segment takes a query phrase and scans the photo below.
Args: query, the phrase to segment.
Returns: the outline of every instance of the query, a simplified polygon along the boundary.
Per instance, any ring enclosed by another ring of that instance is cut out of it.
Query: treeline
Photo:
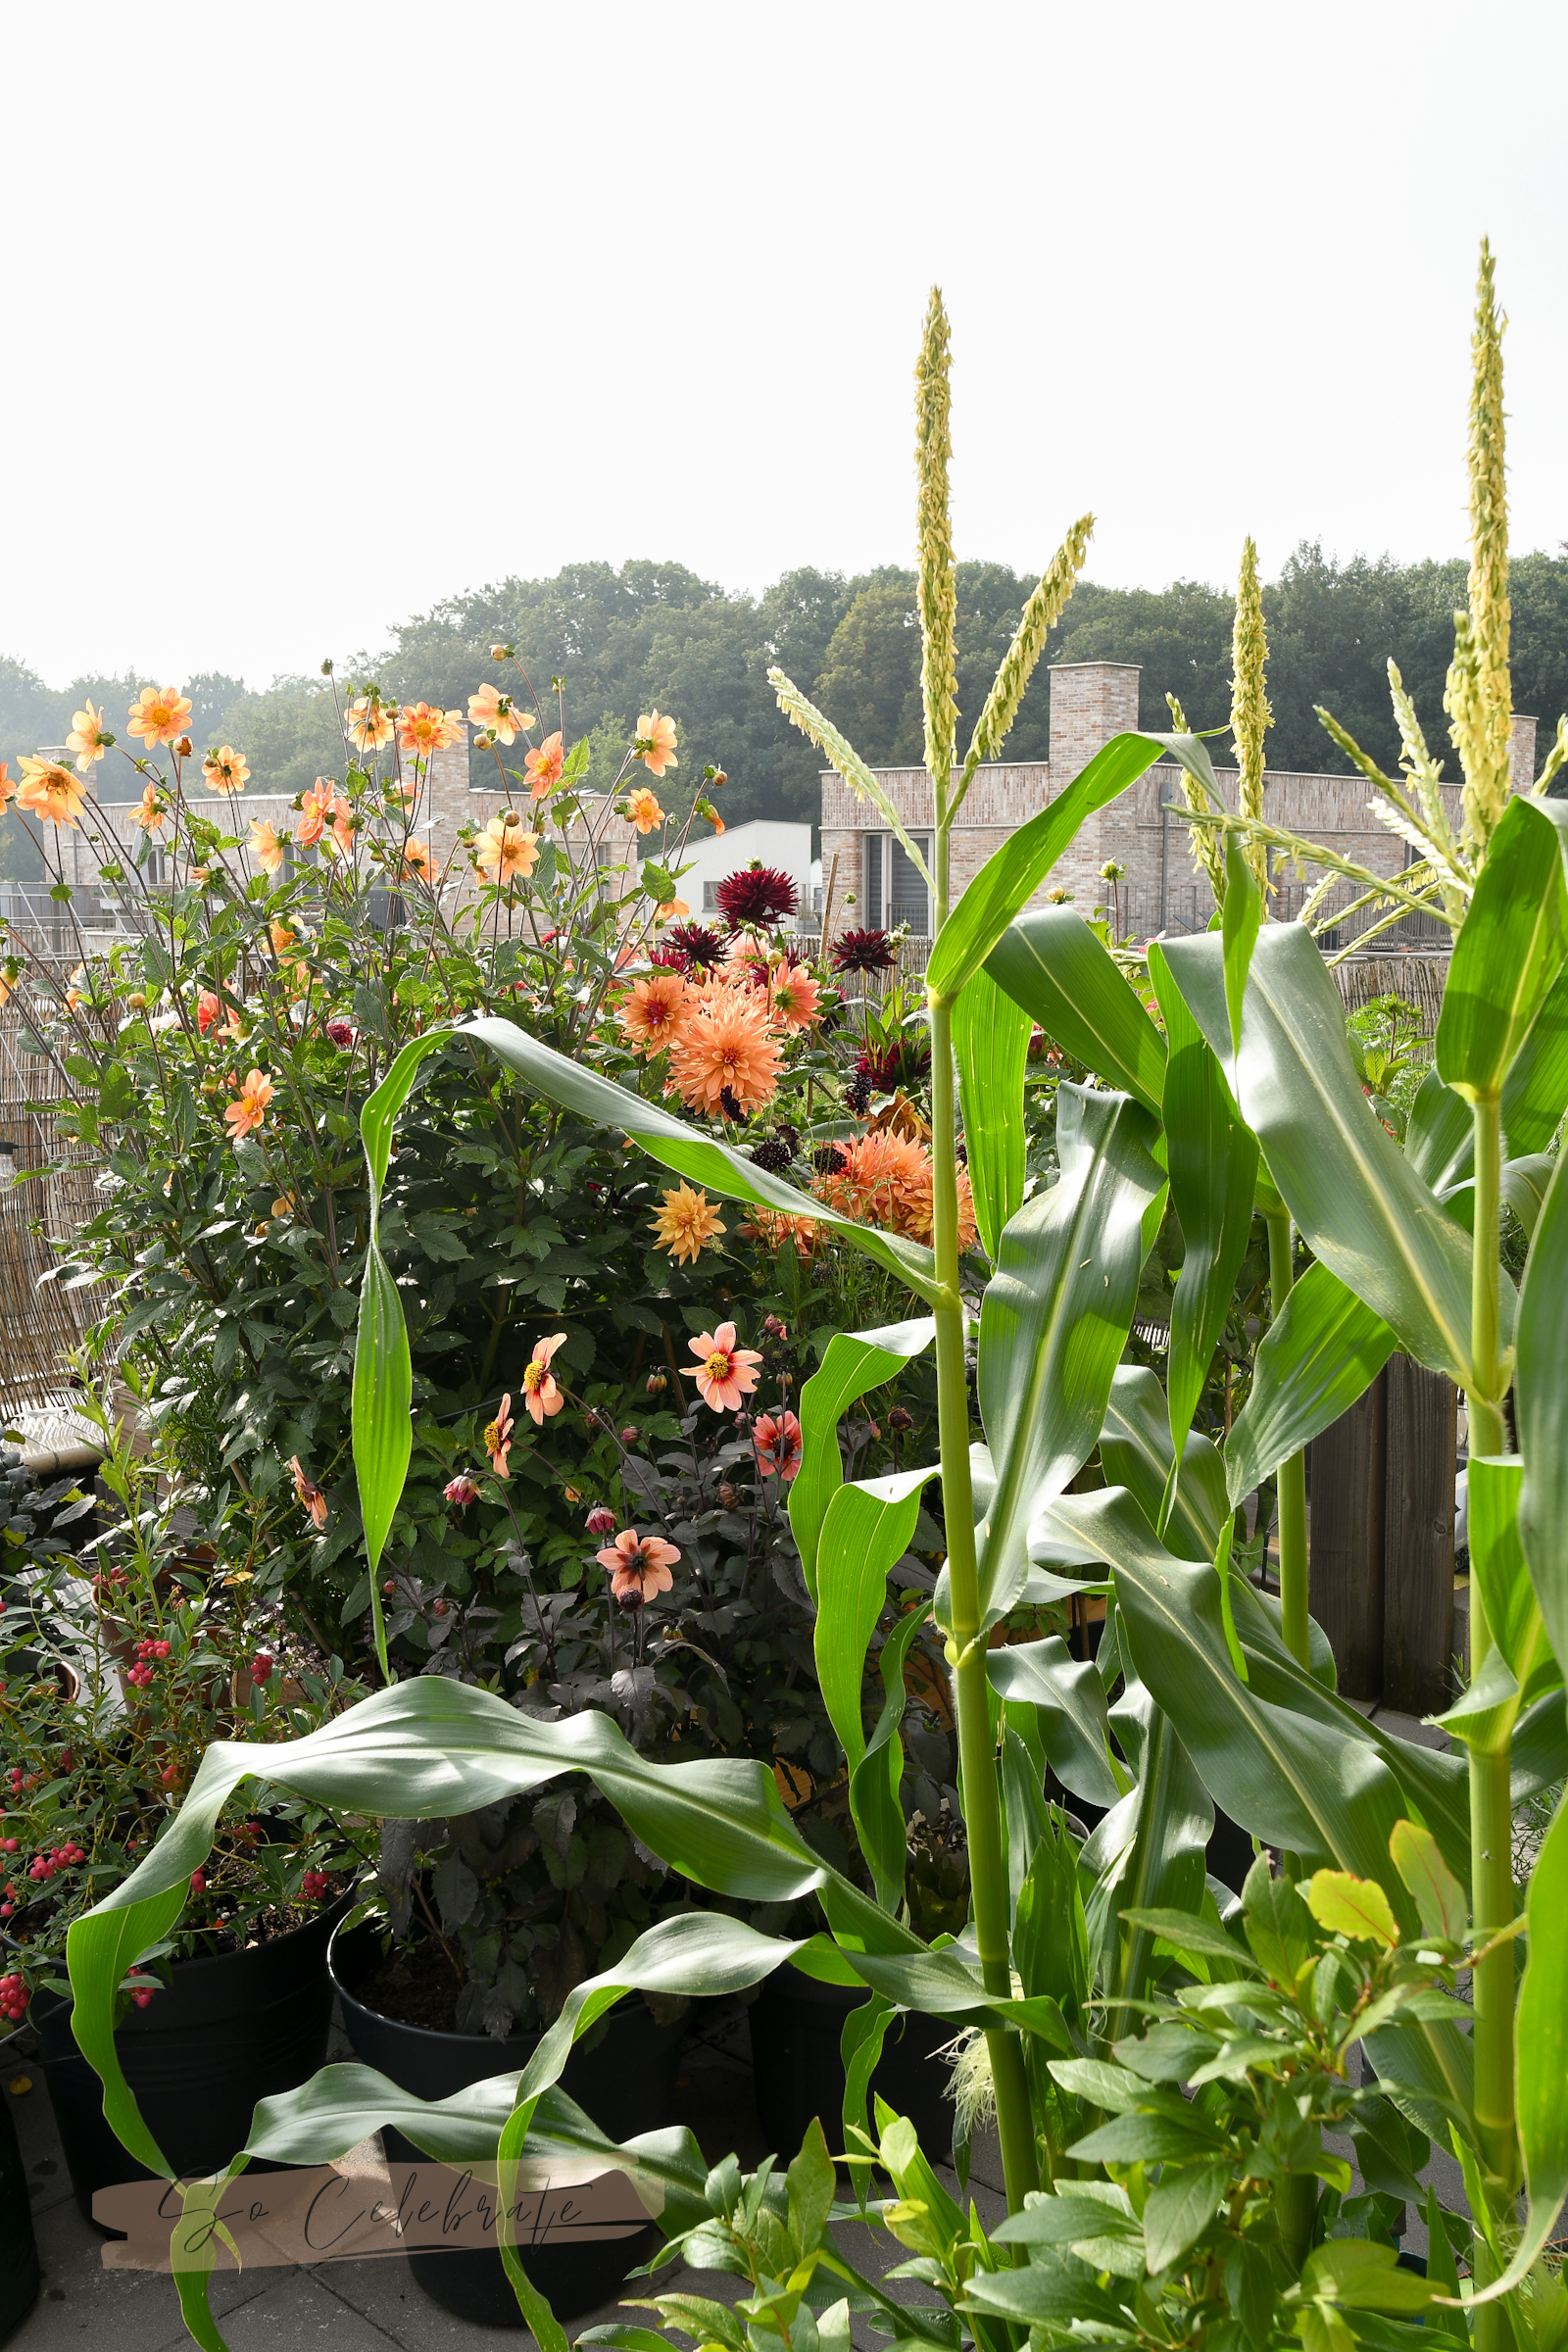
[[[514,673],[489,660],[493,643],[513,643],[550,713],[562,679],[567,737],[591,736],[594,776],[608,782],[639,713],[658,706],[680,726],[677,807],[709,761],[726,769],[725,817],[817,817],[818,756],[779,715],[765,673],[779,663],[874,763],[918,762],[922,739],[913,573],[891,567],[853,577],[807,568],[788,573],[758,597],[729,594],[678,564],[571,564],[551,580],[512,579],[446,602],[395,628],[384,652],[343,661],[335,677],[283,678],[259,693],[218,672],[188,681],[196,749],[227,740],[247,754],[255,789],[294,792],[342,766],[334,695],[371,678],[396,697],[461,708],[482,679],[516,685]],[[1436,750],[1447,749],[1442,694],[1466,575],[1462,561],[1402,565],[1359,558],[1340,564],[1304,543],[1263,594],[1270,639],[1271,766],[1343,772],[1348,764],[1314,717],[1321,703],[1389,769],[1399,755],[1385,680],[1388,658],[1396,660]],[[1165,728],[1167,692],[1177,694],[1195,727],[1223,726],[1229,711],[1231,595],[1193,581],[1154,591],[1080,585],[1049,644],[1048,661],[1114,660],[1142,664],[1140,723]],[[1515,560],[1511,575],[1514,705],[1542,718],[1542,753],[1568,699],[1568,557],[1535,553]],[[85,697],[105,706],[114,726],[144,678],[82,677],[56,692],[20,662],[0,658],[0,758],[62,741]],[[998,564],[959,564],[959,710],[971,725],[1034,580]],[[1049,687],[1040,669],[1006,747],[1012,759],[1049,756]],[[130,767],[109,756],[100,789],[136,797]],[[0,867],[18,870],[14,841],[2,841]]]

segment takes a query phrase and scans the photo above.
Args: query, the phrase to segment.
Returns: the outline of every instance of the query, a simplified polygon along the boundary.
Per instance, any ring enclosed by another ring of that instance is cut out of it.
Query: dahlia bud
[[[444,1497],[449,1503],[461,1509],[468,1507],[479,1498],[480,1490],[472,1475],[465,1473],[454,1478],[444,1489]]]
[[[594,1506],[587,1515],[585,1524],[588,1534],[596,1536],[608,1535],[614,1532],[616,1527],[616,1515],[609,1506],[601,1503]]]
[[[384,1595],[390,1596],[396,1593],[396,1584],[394,1579],[388,1579],[383,1582],[382,1591]]]
[[[666,1375],[659,1370],[649,1374],[646,1384],[646,1394],[656,1396],[662,1395],[666,1391],[668,1384]]]
[[[738,1492],[732,1485],[725,1483],[718,1486],[717,1493],[719,1501],[726,1510],[734,1509],[739,1499]]]
[[[619,1434],[621,1442],[626,1445],[632,1445],[638,1442],[639,1432],[635,1426],[629,1426],[622,1429]]]
[[[181,737],[175,747],[176,757],[183,759],[193,758],[193,746],[191,738],[187,735]]]
[[[727,774],[721,767],[712,769],[709,772],[708,781],[712,788],[722,788],[727,782]]]
[[[342,1017],[336,1017],[327,1021],[325,1025],[325,1035],[332,1044],[341,1050],[351,1050],[357,1042],[358,1030],[352,1022]]]
[[[788,1338],[787,1326],[774,1314],[770,1313],[763,1320],[763,1330],[766,1335],[779,1342],[785,1342]]]
[[[902,1406],[895,1405],[888,1413],[888,1425],[893,1432],[902,1435],[909,1431],[914,1426],[912,1416]]]
[[[502,644],[491,645],[490,652],[490,659],[494,662],[499,662],[511,658],[513,647]]]

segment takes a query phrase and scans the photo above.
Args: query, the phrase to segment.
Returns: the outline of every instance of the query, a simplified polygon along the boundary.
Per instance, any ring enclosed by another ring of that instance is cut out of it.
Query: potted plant
[[[127,2158],[103,2119],[100,2084],[75,2044],[65,1954],[70,1928],[152,1844],[180,1800],[200,1752],[216,1738],[276,1742],[324,1723],[358,1693],[338,1663],[310,1656],[270,1611],[253,1607],[238,1536],[243,1507],[220,1507],[209,1521],[209,1560],[189,1566],[190,1541],[172,1533],[175,1513],[205,1499],[177,1491],[158,1501],[159,1458],[139,1459],[95,1398],[83,1404],[105,1433],[104,1480],[124,1515],[73,1560],[54,1547],[27,1572],[0,1638],[0,1843],[4,1849],[0,1925],[5,2018],[32,2023],[78,2206],[89,2219],[94,2190],[146,2172]],[[198,2172],[220,2158],[223,2137],[262,2096],[307,2079],[324,2057],[330,2011],[326,1943],[360,1857],[321,1811],[279,1794],[259,1814],[224,1821],[211,1860],[192,1875],[184,1919],[126,1965],[117,1988],[117,2045],[172,2163]]]

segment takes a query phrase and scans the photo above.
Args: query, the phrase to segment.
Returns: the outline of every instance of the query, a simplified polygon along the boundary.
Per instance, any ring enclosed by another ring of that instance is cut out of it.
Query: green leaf
[[[596,1072],[557,1054],[507,1020],[481,1016],[444,1035],[474,1036],[542,1096],[596,1123],[620,1130],[637,1140],[652,1156],[690,1180],[728,1198],[743,1200],[788,1215],[807,1216],[842,1235],[928,1300],[937,1289],[932,1252],[921,1245],[854,1220],[771,1175],[734,1148],[700,1134],[696,1129]]]
[[[1148,2270],[1152,2276],[1163,2270],[1194,2245],[1213,2219],[1231,2183],[1232,2168],[1227,2159],[1215,2159],[1167,2171],[1149,2194],[1143,2217]]]
[[[1214,1830],[1214,1809],[1170,1718],[1156,1706],[1139,1678],[1131,1672],[1113,1718],[1124,1748],[1135,1760],[1138,1778],[1134,1790],[1100,1825],[1083,1851],[1087,1861],[1093,1847],[1108,1863],[1119,1847],[1113,1885],[1106,1886],[1109,1911],[1172,1908],[1196,1913],[1204,1898],[1207,1843]],[[1113,2000],[1145,1998],[1166,1964],[1154,1954],[1154,1937],[1131,1924],[1118,1938],[1109,1988]],[[1089,1905],[1092,1926],[1097,1906]]]
[[[1250,1241],[1258,1156],[1257,1142],[1240,1118],[1219,1062],[1182,998],[1159,943],[1150,944],[1149,968],[1165,1024],[1169,1054],[1162,1101],[1172,1202],[1181,1225],[1185,1253],[1171,1304],[1168,1378],[1168,1412],[1172,1443],[1179,1447],[1190,1428],[1231,1303],[1236,1277]]]
[[[981,968],[965,984],[953,1009],[953,1040],[958,1067],[965,1146],[980,1237],[988,1256],[995,1260],[1002,1231],[1023,1202],[1025,1172],[1023,1083],[1030,1033],[1029,1015]]]
[[[643,861],[640,868],[641,889],[658,905],[666,905],[675,899],[677,878],[656,860],[650,858]]]
[[[887,1573],[906,1549],[918,1515],[922,1488],[936,1472],[935,1465],[840,1487],[831,1499],[823,1524],[817,1562],[817,1614],[813,1640],[819,1685],[825,1705],[853,1772],[867,1748],[859,1710],[866,1653],[887,1596]]]
[[[1468,1473],[1472,1583],[1479,1593],[1493,1642],[1517,1680],[1524,1703],[1561,1682],[1561,1671],[1547,1642],[1542,1612],[1524,1556],[1518,1512],[1525,1466],[1519,1457],[1471,1457]]]
[[[1057,1135],[1062,1177],[1054,1189],[1036,1195],[1011,1221],[1002,1238],[998,1267],[982,1304],[978,1385],[981,1413],[997,1473],[997,1488],[981,1530],[981,1599],[987,1625],[1012,1607],[1028,1574],[1025,1535],[1036,1515],[1062,1491],[1092,1450],[1103,1422],[1111,1382],[1132,1319],[1143,1257],[1142,1218],[1163,1180],[1148,1150],[1149,1118],[1123,1095],[1094,1093],[1064,1084],[1058,1089]]]
[[[1568,810],[1525,797],[1513,797],[1494,832],[1464,923],[1455,940],[1435,1040],[1436,1067],[1442,1080],[1469,1102],[1499,1095],[1505,1077],[1568,956],[1568,889],[1563,870],[1563,843],[1568,840]]]
[[[907,1830],[900,1798],[905,1757],[900,1730],[907,1699],[904,1671],[907,1649],[931,1610],[928,1598],[902,1616],[883,1643],[878,1663],[884,1690],[883,1706],[860,1762],[851,1773],[850,1801],[861,1847],[882,1908],[893,1912],[904,1899],[907,1860]]]
[[[810,2254],[818,2245],[834,2202],[836,2185],[834,2166],[828,2153],[819,2121],[813,2118],[808,2127],[799,2151],[788,2167],[786,2178],[789,2230],[798,2259]]]
[[[1568,1665],[1568,1314],[1563,1310],[1568,1295],[1568,1155],[1560,1155],[1529,1250],[1519,1308],[1515,1412],[1524,1471],[1518,1509],[1519,1534],[1551,1646],[1559,1662]]]
[[[1101,1436],[1101,1459],[1107,1484],[1125,1486],[1133,1494],[1154,1532],[1170,1497],[1163,1539],[1181,1557],[1211,1560],[1228,1514],[1224,1466],[1210,1440],[1195,1432],[1184,1436],[1181,1481],[1172,1497],[1170,1421],[1156,1375],[1149,1368],[1122,1364],[1113,1377],[1105,1420]]]
[[[1411,1108],[1404,1141],[1405,1155],[1413,1169],[1440,1199],[1471,1175],[1473,1164],[1474,1122],[1472,1106],[1444,1082],[1435,1068],[1427,1069]]]
[[[109,1120],[124,1119],[134,1108],[136,1102],[135,1088],[129,1074],[122,1063],[112,1060],[105,1068],[100,1086],[99,1108],[102,1117]]]
[[[966,887],[937,940],[926,973],[928,992],[936,1001],[952,1004],[973,971],[985,963],[1009,923],[1072,842],[1087,817],[1113,800],[1162,755],[1163,744],[1152,738],[1125,733],[1112,738],[1056,799],[1012,833]]]
[[[1301,1892],[1316,1921],[1331,1934],[1342,1934],[1353,1939],[1369,1940],[1390,1949],[1398,1939],[1398,1928],[1387,1895],[1378,1884],[1339,1870],[1320,1870],[1302,1885]]]
[[[986,961],[985,971],[1053,1040],[1113,1089],[1129,1094],[1153,1115],[1158,1115],[1165,1075],[1166,1044],[1121,969],[1081,915],[1067,906],[1050,906],[1026,911],[1008,927]]]
[[[1126,1793],[1127,1780],[1112,1763],[1109,1748],[1109,1722],[1103,1689],[1094,1662],[1073,1660],[1059,1636],[1038,1642],[1006,1644],[987,1652],[987,1674],[991,1687],[1010,1705],[1035,1706],[1045,1751],[1059,1782],[1074,1794],[1097,1806],[1109,1809]]]
[[[1401,1347],[1418,1360],[1469,1387],[1471,1244],[1426,1187],[1371,1111],[1348,1053],[1343,1005],[1309,932],[1296,923],[1265,925],[1252,954],[1235,1090],[1242,1114],[1258,1137],[1267,1169],[1314,1254],[1394,1330]],[[1167,960],[1193,1013],[1217,1053],[1229,1043],[1219,944],[1207,937],[1165,943]],[[1510,1343],[1515,1302],[1511,1284],[1504,1281],[1500,1305],[1501,1340]]]
[[[1518,2070],[1518,2123],[1530,2206],[1524,2240],[1509,2266],[1509,2277],[1524,2275],[1551,2233],[1568,2192],[1568,2101],[1563,2098],[1563,2083],[1568,2081],[1568,1798],[1560,1801],[1536,1861],[1527,1897],[1528,1954],[1518,2001],[1516,2038],[1521,2060]]]
[[[365,1540],[376,1652],[384,1681],[392,1681],[377,1568],[406,1481],[412,1449],[412,1365],[402,1300],[378,1249],[372,1241],[368,1250],[361,1290],[352,1385],[353,1447]]]
[[[1568,970],[1566,966],[1550,990],[1504,1080],[1501,1115],[1510,1152],[1527,1155],[1544,1151],[1555,1133],[1568,1102]]]
[[[1426,1828],[1406,1819],[1398,1822],[1391,1836],[1391,1853],[1401,1878],[1415,1901],[1424,1934],[1457,1945],[1467,1931],[1469,1915],[1464,1890],[1446,1865],[1436,1839]]]
[[[1393,2312],[1424,2310],[1435,2290],[1426,2278],[1398,2268],[1396,2247],[1356,2239],[1331,2238],[1309,2256],[1301,2275],[1302,2293],[1322,2302],[1335,2303],[1348,2309]]]
[[[1528,1240],[1533,1238],[1556,1163],[1555,1156],[1544,1152],[1508,1159],[1502,1166],[1499,1186],[1501,1200],[1519,1220]]]
[[[839,1420],[847,1407],[872,1388],[892,1379],[932,1343],[935,1331],[934,1318],[926,1317],[859,1334],[834,1333],[819,1368],[801,1388],[799,1413],[802,1432],[802,1464],[791,1488],[788,1509],[808,1590],[816,1598],[817,1552],[822,1525],[833,1495],[843,1484],[843,1467],[837,1434]]]
[[[1224,1446],[1227,1492],[1233,1505],[1255,1489],[1276,1467],[1338,1419],[1361,1396],[1398,1345],[1393,1330],[1322,1262],[1312,1264],[1295,1286],[1256,1351],[1251,1391]]]

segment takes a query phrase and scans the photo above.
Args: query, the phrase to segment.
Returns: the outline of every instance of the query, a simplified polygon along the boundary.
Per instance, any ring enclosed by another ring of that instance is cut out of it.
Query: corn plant
[[[836,1872],[803,1841],[761,1761],[649,1764],[602,1713],[544,1726],[487,1692],[431,1677],[393,1687],[266,1760],[274,1785],[358,1811],[447,1816],[583,1771],[668,1866],[732,1903],[817,1898],[824,1931],[786,1940],[717,1912],[664,1921],[570,1996],[525,2070],[428,2107],[353,2065],[259,2109],[248,2156],[319,2163],[389,2123],[435,2156],[500,2166],[564,2149],[636,2168],[673,2246],[750,2279],[733,2321],[682,2298],[653,2298],[668,2322],[743,2352],[813,2352],[866,2307],[906,2339],[994,2351],[1087,2331],[1117,2343],[1394,2348],[1406,2314],[1485,2348],[1558,2342],[1564,2309],[1538,2261],[1568,2185],[1568,1830],[1558,1810],[1515,1917],[1508,1802],[1568,1772],[1561,1668],[1568,1651],[1567,1184],[1539,1164],[1532,1252],[1519,1295],[1497,1265],[1503,1151],[1538,1155],[1568,1102],[1568,901],[1560,811],[1523,799],[1496,810],[1477,858],[1436,1054],[1402,1152],[1373,1114],[1350,1060],[1339,1000],[1308,927],[1263,920],[1267,867],[1228,841],[1219,929],[1149,951],[1156,1021],[1095,932],[1064,906],[1029,905],[1082,823],[1164,754],[1177,758],[1199,809],[1219,804],[1204,746],[1193,734],[1118,736],[952,901],[951,831],[980,761],[997,755],[1088,543],[1079,522],[1031,600],[960,763],[956,760],[946,316],[934,296],[917,373],[920,595],[936,934],[927,981],[936,1194],[931,1247],[839,1217],[744,1155],[495,1018],[416,1039],[364,1110],[372,1199],[419,1064],[455,1034],[486,1047],[527,1086],[719,1194],[836,1227],[912,1293],[910,1320],[835,1339],[800,1399],[804,1456],[790,1507],[870,1889]],[[1404,1741],[1337,1697],[1327,1643],[1311,1620],[1303,1521],[1291,1516],[1278,1602],[1231,1569],[1238,1504],[1351,1402],[1396,1347],[1462,1384],[1471,1403],[1474,1679],[1446,1721],[1464,1757]],[[880,2164],[898,2193],[875,2207],[937,2300],[911,2312],[852,2274],[835,2248],[824,2149],[810,2137],[784,2177],[708,2168],[679,2132],[612,2149],[557,2087],[571,2042],[627,1989],[712,1995],[751,1984],[782,1962],[871,1995],[848,2020],[843,2149],[862,2180]],[[876,1722],[861,1719],[861,1668],[928,1481],[939,1480],[948,1552],[932,1602],[954,1689],[973,1905],[964,1935],[924,1942],[907,1922],[902,1775],[903,1651],[886,1642]],[[111,2038],[116,1988],[139,1952],[168,1933],[249,1754],[216,1745],[158,1851],[71,1935],[77,2031],[126,2148],[167,2175],[121,2077]],[[952,2020],[997,2124],[1010,2220],[990,2235],[950,2200],[903,2123],[865,2097],[888,2020],[910,2007]],[[372,1575],[409,1458],[403,1310],[371,1243],[356,1380],[356,1454]],[[856,1398],[928,1348],[938,1371],[940,1461],[846,1483],[835,1431]],[[1274,1310],[1247,1405],[1220,1448],[1191,1426],[1257,1208],[1271,1222]],[[1438,2227],[1427,2279],[1396,2270],[1376,2195],[1409,2194],[1433,2137],[1458,2149],[1470,2197],[1465,2296]],[[1059,1181],[1024,1200],[1023,1064],[1035,1021],[1095,1076],[1058,1092]],[[1120,1359],[1168,1190],[1185,1231],[1166,1384]],[[1075,1662],[1057,1640],[991,1645],[1019,1605],[1086,1588],[1107,1594],[1099,1661]],[[1246,570],[1238,619],[1239,737],[1260,801],[1262,650]],[[778,701],[893,830],[904,830],[876,776],[785,677]],[[194,2333],[216,2346],[202,2269],[210,2183],[189,2189],[173,2266]],[[978,1299],[961,1287],[955,1163],[960,1107],[977,1215],[994,1272]],[[1204,1865],[1216,1805],[1251,1835],[1260,1858],[1241,1890],[1215,1886]],[[1486,590],[1460,631],[1465,661],[1496,699],[1494,529]],[[1083,1842],[1045,1800],[1046,1766],[1105,1816]],[[521,2308],[548,2352],[565,2340],[507,2245]],[[1325,2126],[1355,2132],[1370,2206],[1322,2141]],[[973,1443],[966,1345],[975,1336],[981,1442]],[[1503,1408],[1511,1378],[1523,1455],[1508,1454]],[[1105,1486],[1068,1491],[1097,1447]],[[1358,2041],[1376,2080],[1349,2082]]]

